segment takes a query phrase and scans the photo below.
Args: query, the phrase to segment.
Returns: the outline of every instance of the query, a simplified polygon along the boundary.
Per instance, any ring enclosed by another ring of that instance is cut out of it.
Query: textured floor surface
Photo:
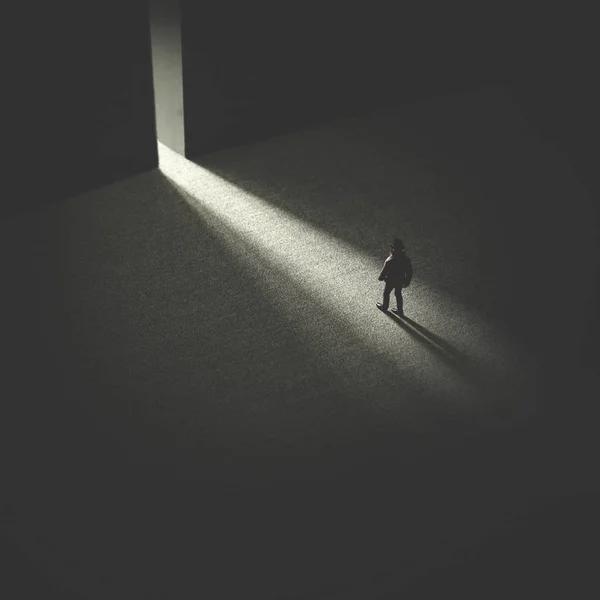
[[[525,535],[525,550],[514,547],[517,533],[538,519],[537,542],[548,547],[552,506],[575,505],[592,491],[594,375],[581,368],[581,338],[588,314],[578,309],[593,292],[590,272],[597,235],[588,197],[558,152],[535,141],[508,95],[493,89],[338,122],[189,161],[160,146],[161,169],[1,223],[6,389],[2,406],[3,502],[6,530],[36,565],[86,598],[378,598],[393,590],[426,591],[435,580],[467,590],[469,563],[503,535],[508,550],[479,568],[488,575],[472,584],[473,597],[491,597],[522,576],[518,550],[537,559],[524,570],[551,578],[558,547],[546,555]],[[374,308],[383,288],[377,280],[391,238],[403,237],[416,270],[413,283],[405,292],[406,321],[400,322]],[[560,535],[576,548],[594,530],[589,522],[565,529],[562,510]],[[447,579],[449,564],[468,573],[458,582]]]

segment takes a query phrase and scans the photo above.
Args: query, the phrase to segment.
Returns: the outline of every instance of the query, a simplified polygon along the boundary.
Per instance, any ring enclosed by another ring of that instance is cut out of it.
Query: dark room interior
[[[192,0],[96,0],[5,9],[5,184],[0,205],[4,366],[0,420],[2,449],[0,597],[78,600],[240,598],[308,600],[478,598],[598,597],[598,498],[598,305],[598,52],[594,18],[576,6],[423,2],[266,5]],[[403,293],[405,317],[377,310],[384,284],[377,279],[395,237],[403,239],[415,273]]]

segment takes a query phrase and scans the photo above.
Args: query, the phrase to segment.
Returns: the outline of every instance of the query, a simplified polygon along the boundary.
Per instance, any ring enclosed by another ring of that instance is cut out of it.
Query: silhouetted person
[[[413,272],[411,260],[405,253],[405,247],[401,239],[395,238],[390,249],[390,253],[379,276],[379,281],[385,281],[385,286],[383,294],[383,303],[378,302],[377,307],[383,311],[387,311],[389,307],[390,295],[394,289],[397,303],[397,309],[392,311],[400,316],[404,315],[403,308],[402,287],[408,287],[412,278]]]

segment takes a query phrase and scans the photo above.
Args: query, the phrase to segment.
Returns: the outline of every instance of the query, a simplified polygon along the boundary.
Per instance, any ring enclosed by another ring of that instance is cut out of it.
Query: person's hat
[[[406,249],[402,240],[398,238],[397,238],[393,240],[391,247],[395,250],[402,251]]]

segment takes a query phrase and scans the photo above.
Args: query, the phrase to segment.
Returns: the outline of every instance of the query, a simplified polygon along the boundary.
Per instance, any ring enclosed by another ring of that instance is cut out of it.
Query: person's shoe
[[[387,310],[380,301],[376,303],[377,308],[383,311],[383,312],[387,312]]]
[[[400,310],[396,309],[392,309],[392,312],[396,315],[400,317],[404,317],[404,312]]]

